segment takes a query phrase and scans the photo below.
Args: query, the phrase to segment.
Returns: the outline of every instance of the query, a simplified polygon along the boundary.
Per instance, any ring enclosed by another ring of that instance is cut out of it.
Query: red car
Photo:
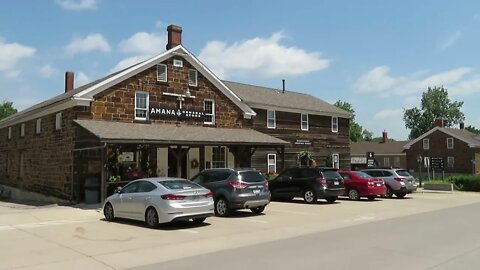
[[[362,197],[366,197],[370,200],[374,200],[377,196],[385,194],[387,189],[383,179],[373,177],[363,172],[357,171],[339,171],[340,175],[344,178],[345,194],[352,200],[358,200]]]

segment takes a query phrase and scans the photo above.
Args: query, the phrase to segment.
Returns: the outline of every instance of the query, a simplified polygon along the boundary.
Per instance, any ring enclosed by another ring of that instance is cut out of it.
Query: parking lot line
[[[194,234],[198,234],[201,232],[197,231],[188,229],[181,229],[178,231],[186,232]]]
[[[265,224],[268,224],[269,222],[261,220],[246,218],[242,219],[239,220],[241,220],[253,222]]]
[[[268,209],[269,212],[288,213],[286,214],[295,214],[307,216],[316,216],[317,214],[310,213],[306,212],[293,211],[285,210],[278,210]]]
[[[79,223],[85,223],[89,222],[98,221],[98,219],[93,219],[89,220],[58,220],[42,222],[32,223],[23,224],[11,225],[6,225],[0,226],[0,231],[7,231],[21,229],[30,229],[43,227],[56,226],[72,224]]]

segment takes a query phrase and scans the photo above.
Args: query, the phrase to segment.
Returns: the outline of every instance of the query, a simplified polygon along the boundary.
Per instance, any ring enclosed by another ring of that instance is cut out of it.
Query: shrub
[[[463,191],[480,191],[480,176],[454,176],[448,178],[447,181],[454,184],[455,189]]]

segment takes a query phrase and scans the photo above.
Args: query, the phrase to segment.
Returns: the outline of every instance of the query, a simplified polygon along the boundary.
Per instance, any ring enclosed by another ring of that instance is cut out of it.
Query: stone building
[[[312,165],[312,158],[317,162],[343,168],[350,168],[350,157],[348,131],[350,114],[312,96],[288,91],[283,91],[223,81],[214,74],[181,44],[182,27],[172,25],[167,28],[168,36],[167,50],[161,54],[95,81],[77,88],[73,86],[74,74],[67,71],[65,78],[65,92],[0,121],[0,184],[74,201],[83,201],[86,179],[97,179],[102,198],[113,192],[114,188],[136,178],[150,176],[177,176],[190,178],[206,167],[254,167],[262,171],[274,173],[288,166],[294,166],[302,162],[302,157],[308,157],[307,165]]]

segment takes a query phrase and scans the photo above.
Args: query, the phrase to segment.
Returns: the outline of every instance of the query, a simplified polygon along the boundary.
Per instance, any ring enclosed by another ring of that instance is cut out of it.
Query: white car
[[[103,208],[104,215],[107,221],[112,221],[116,218],[125,218],[143,221],[150,227],[155,227],[160,223],[166,223],[178,220],[193,220],[194,223],[200,223],[204,222],[206,218],[214,215],[214,204],[211,191],[186,179],[178,178],[160,177],[158,178],[151,178],[139,179],[131,182],[106,199]]]

